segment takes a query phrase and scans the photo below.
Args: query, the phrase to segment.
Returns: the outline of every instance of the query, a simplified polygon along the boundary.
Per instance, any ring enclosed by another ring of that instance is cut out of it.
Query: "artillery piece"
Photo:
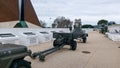
[[[40,52],[36,52],[32,54],[31,53],[31,58],[35,59],[38,55],[39,56],[39,60],[41,61],[45,61],[45,56],[46,56],[56,51],[61,49],[62,48],[66,45],[69,45],[70,46],[70,50],[74,50],[72,51],[76,50],[77,46],[76,40],[75,42],[74,39],[81,38],[82,38],[84,43],[86,43],[87,37],[89,35],[84,32],[83,31],[80,27],[81,23],[77,22],[79,23],[76,23],[76,24],[73,31],[69,32],[70,33],[60,32],[53,32],[53,38],[55,38],[55,40],[53,42],[53,47],[44,51]]]
[[[45,56],[46,56],[56,51],[61,49],[62,48],[66,45],[70,45],[70,50],[76,50],[77,45],[76,41],[74,41],[72,33],[60,33],[54,32],[53,34],[53,38],[57,38],[53,41],[53,47],[44,51],[40,52],[36,52],[32,54],[31,53],[31,58],[35,59],[38,55],[39,57],[40,62],[41,61],[45,61]]]

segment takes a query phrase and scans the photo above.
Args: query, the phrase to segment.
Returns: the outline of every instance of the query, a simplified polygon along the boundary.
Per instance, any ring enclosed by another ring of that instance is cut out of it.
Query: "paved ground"
[[[117,48],[120,46],[120,42],[114,42],[107,38],[103,35],[98,33],[99,32],[92,32],[90,33],[89,34],[89,35],[87,43],[78,43],[78,46],[76,51],[72,51],[68,50],[69,46],[66,46],[62,49],[54,53],[47,56],[46,57],[46,61],[44,62],[40,62],[38,58],[37,58],[34,60],[28,57],[24,58],[27,60],[31,61],[32,63],[32,68],[120,68],[120,48]],[[48,42],[48,43],[41,44],[33,47],[34,46],[29,47],[33,52],[47,49],[51,47],[52,47],[52,42]],[[83,51],[87,51],[91,53],[83,53]]]

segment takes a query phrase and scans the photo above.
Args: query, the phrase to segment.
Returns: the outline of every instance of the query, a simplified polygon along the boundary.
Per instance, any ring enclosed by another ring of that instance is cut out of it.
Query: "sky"
[[[89,24],[96,25],[99,20],[104,19],[110,21],[114,21],[119,24],[120,24],[120,0],[31,0],[32,3],[37,15],[39,19],[40,20],[45,21],[48,25],[46,26],[51,26],[52,22],[53,24],[54,19],[60,16],[63,16],[71,20],[72,21],[77,18],[77,19],[81,18],[82,24]]]

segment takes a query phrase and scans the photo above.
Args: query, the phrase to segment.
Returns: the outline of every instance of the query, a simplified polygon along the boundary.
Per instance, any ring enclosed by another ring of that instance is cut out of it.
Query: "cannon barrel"
[[[29,56],[34,59],[38,56],[39,56],[39,60],[41,61],[45,61],[45,56],[46,56],[56,51],[61,49],[62,47],[63,49],[64,43],[64,38],[63,37],[61,38],[56,39],[58,40],[54,40],[53,45],[54,47],[51,48],[43,51],[37,52],[34,53]]]
[[[56,52],[56,51],[61,49],[61,47],[62,49],[64,45],[62,45],[58,47],[54,47],[44,51],[40,52],[39,57],[40,62],[41,61],[45,61],[45,56],[46,56],[54,52]]]
[[[60,45],[62,46],[56,46],[52,48],[39,52],[37,52],[33,53],[30,57],[34,59],[38,56],[39,56],[39,60],[41,61],[45,61],[45,56],[46,56],[54,52],[56,52],[56,51],[61,49],[61,47],[62,49],[64,45]]]

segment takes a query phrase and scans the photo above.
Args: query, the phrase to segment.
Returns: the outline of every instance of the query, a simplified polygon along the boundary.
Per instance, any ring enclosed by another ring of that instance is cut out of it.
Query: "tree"
[[[82,28],[93,28],[95,27],[89,24],[84,24],[86,25],[82,25]]]
[[[54,21],[52,25],[53,28],[69,28],[71,26],[72,22],[68,19],[67,19],[64,17],[57,17]]]
[[[115,25],[116,24],[115,21],[112,21],[108,22],[108,25]]]
[[[101,20],[99,20],[97,24],[98,25],[107,25],[108,23],[108,21],[103,19]]]
[[[108,26],[107,28],[108,22],[108,21],[103,19],[98,21],[98,25],[100,29],[100,32],[104,34],[108,31]]]

